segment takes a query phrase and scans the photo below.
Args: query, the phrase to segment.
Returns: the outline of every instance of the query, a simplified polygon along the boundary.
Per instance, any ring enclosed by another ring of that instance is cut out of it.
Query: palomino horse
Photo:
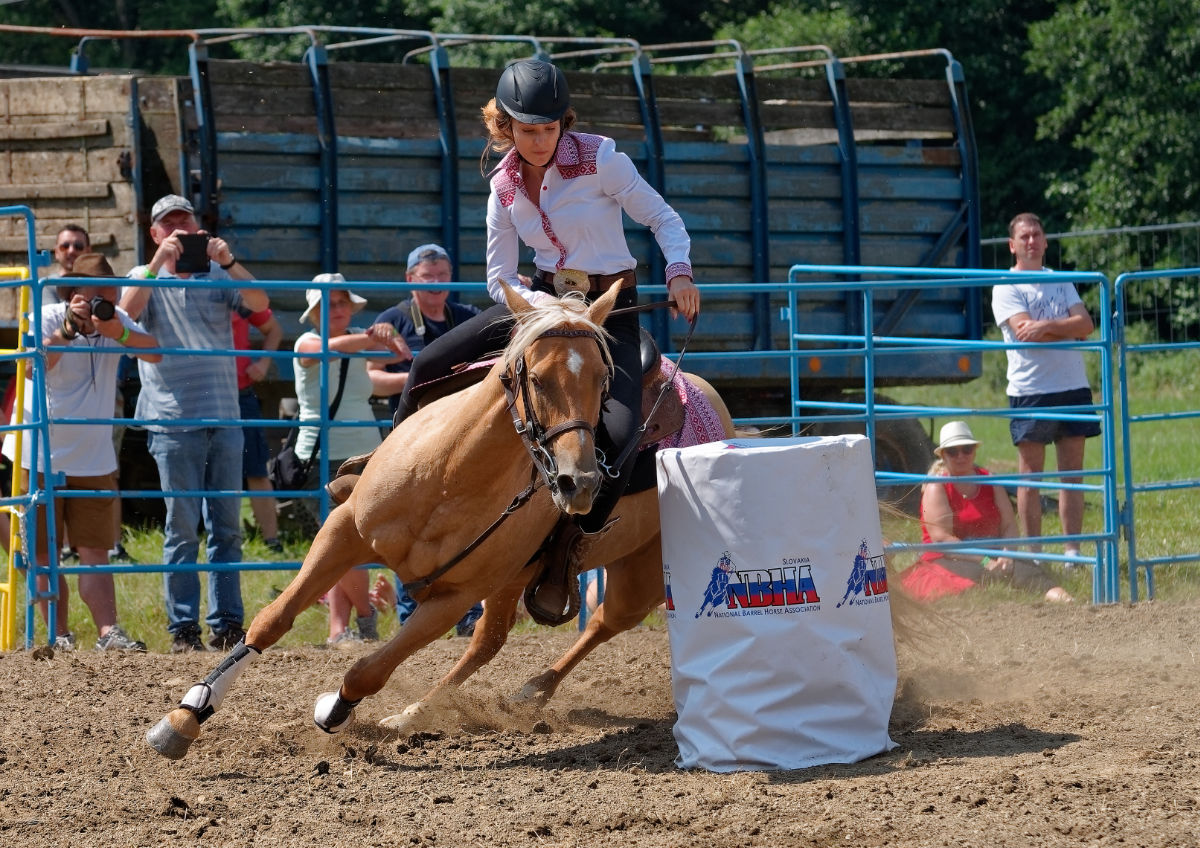
[[[244,639],[205,680],[190,689],[179,705],[148,732],[146,741],[165,757],[181,758],[245,667],[289,630],[296,618],[353,566],[380,561],[408,584],[425,579],[428,585],[413,592],[419,607],[390,641],[352,666],[338,691],[319,697],[314,718],[320,729],[335,733],[347,724],[358,701],[379,691],[402,661],[450,629],[476,601],[486,599],[484,614],[463,657],[433,691],[389,725],[410,721],[438,693],[459,684],[498,653],[514,620],[518,598],[536,571],[530,561],[561,514],[587,513],[601,480],[593,436],[611,366],[602,327],[619,290],[616,286],[589,307],[572,297],[536,309],[510,291],[505,296],[517,322],[512,341],[486,380],[423,408],[390,435],[371,460],[346,502],[333,510],[315,538],[299,573],[280,596],[255,616]],[[609,565],[608,596],[577,644],[555,665],[525,685],[524,696],[549,698],[564,675],[595,646],[636,624],[664,598],[654,491],[623,497],[614,514],[621,521],[594,545],[587,567]],[[511,510],[513,494],[532,487],[542,482],[521,507]],[[481,537],[480,519],[509,513]],[[534,445],[526,444],[514,424],[542,435]],[[507,377],[518,397],[507,396],[501,377]],[[733,432],[726,413],[721,423]]]

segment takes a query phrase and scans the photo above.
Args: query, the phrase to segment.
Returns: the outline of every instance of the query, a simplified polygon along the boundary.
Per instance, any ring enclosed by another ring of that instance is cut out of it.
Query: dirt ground
[[[511,707],[506,698],[568,645],[571,633],[531,633],[515,637],[494,664],[479,674],[428,732],[402,738],[379,730],[374,722],[407,703],[451,664],[463,641],[440,640],[405,665],[380,695],[360,705],[355,723],[340,736],[324,736],[310,721],[316,695],[336,687],[356,653],[314,649],[269,651],[246,672],[184,761],[167,761],[145,746],[143,733],[215,666],[218,656],[107,656],[85,651],[42,659],[23,651],[0,655],[0,844],[15,846],[489,846],[891,846],[1196,845],[1200,840],[1200,675],[1196,652],[1200,603],[1105,608],[1007,604],[985,610],[951,609],[917,649],[901,646],[902,685],[890,728],[898,749],[864,762],[789,772],[718,775],[675,768],[667,633],[639,628],[596,652],[543,711]]]

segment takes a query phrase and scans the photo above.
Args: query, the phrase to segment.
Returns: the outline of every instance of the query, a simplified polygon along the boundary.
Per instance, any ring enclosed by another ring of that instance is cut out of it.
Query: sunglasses
[[[956,457],[960,455],[970,455],[974,454],[976,450],[976,446],[972,445],[956,446],[943,448],[942,452],[944,456],[952,457]]]
[[[81,251],[86,250],[87,246],[84,242],[65,242],[58,244],[58,249],[67,250],[73,248]]]

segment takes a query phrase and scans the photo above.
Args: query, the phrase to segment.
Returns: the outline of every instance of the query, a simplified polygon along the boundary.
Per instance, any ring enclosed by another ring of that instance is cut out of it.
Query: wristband
[[[130,337],[131,333],[129,327],[125,326],[122,333],[116,340],[118,344],[124,345]]]
[[[220,269],[228,271],[235,265],[239,262],[236,257],[231,255],[231,261],[227,264],[219,264]]]
[[[156,273],[147,266],[142,269],[138,278],[143,279],[156,279]]]

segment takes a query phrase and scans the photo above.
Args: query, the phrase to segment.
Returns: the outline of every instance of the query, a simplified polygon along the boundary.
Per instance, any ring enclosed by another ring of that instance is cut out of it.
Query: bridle
[[[558,492],[557,473],[557,462],[548,449],[550,443],[560,435],[575,430],[583,430],[595,438],[595,424],[581,419],[568,419],[549,428],[543,427],[534,410],[528,384],[528,368],[523,352],[511,370],[501,374],[499,378],[504,388],[507,407],[512,417],[514,426],[533,462],[531,482],[480,535],[464,549],[425,577],[403,584],[405,591],[411,594],[425,589],[473,552],[511,515],[528,502],[540,486],[544,485],[552,492]],[[601,405],[607,396],[614,366],[605,352],[604,344],[596,332],[582,329],[552,328],[535,337],[534,342],[550,337],[579,338],[590,338],[594,340],[607,364],[608,374],[601,398]],[[516,406],[519,397],[523,403],[524,418]]]
[[[540,475],[542,481],[553,494],[559,491],[557,462],[549,448],[551,442],[560,435],[576,430],[582,430],[595,440],[595,424],[582,419],[569,419],[547,428],[540,421],[534,408],[528,384],[528,369],[523,353],[512,369],[499,376],[505,392],[507,406],[515,428],[533,462],[535,479]],[[592,338],[604,357],[604,346],[598,334],[592,330],[555,328],[538,335],[534,342],[550,337],[575,338]],[[607,397],[612,378],[612,365],[609,361],[607,378],[601,396],[601,406]],[[524,413],[517,408],[519,399]]]

